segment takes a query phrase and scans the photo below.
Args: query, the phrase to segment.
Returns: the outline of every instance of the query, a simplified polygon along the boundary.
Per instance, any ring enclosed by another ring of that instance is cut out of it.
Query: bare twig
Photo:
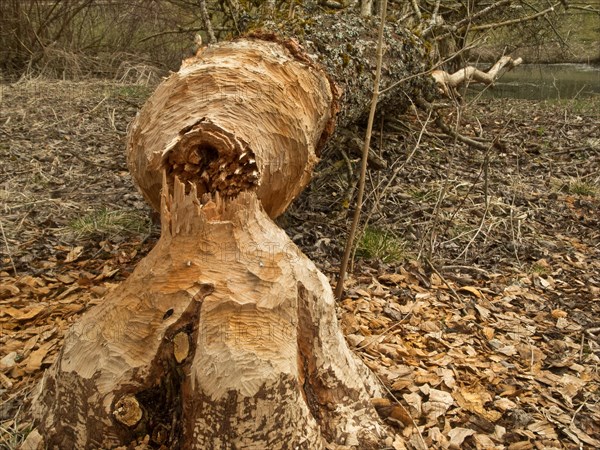
[[[489,199],[489,152],[485,153],[483,165],[484,183],[484,199],[485,207],[477,230],[473,236],[462,251],[455,259],[457,260],[463,256],[468,250],[478,236],[481,232],[489,211],[490,202]]]
[[[528,21],[530,21],[554,11],[556,7],[560,6],[560,2],[556,2],[551,6],[537,13],[527,16],[519,18],[507,20],[502,22],[492,23],[488,24],[478,25],[471,27],[470,31],[478,31],[495,28],[522,23]]]
[[[16,267],[14,262],[12,256],[8,242],[7,238],[5,234],[3,226],[2,221],[0,221],[0,230],[3,238],[7,253],[13,269],[15,277],[19,276],[18,275]]]
[[[420,10],[420,8],[417,2],[417,0],[411,0],[411,2],[413,9],[419,20],[423,19],[422,18],[422,14]]]
[[[438,84],[441,90],[447,95],[449,95],[449,88],[455,88],[463,84],[473,80],[488,85],[492,84],[503,74],[506,69],[510,70],[523,62],[522,58],[518,58],[514,59],[509,56],[502,56],[486,73],[472,66],[464,67],[452,74],[442,70],[434,70],[431,74]]]
[[[487,144],[474,140],[459,133],[454,130],[447,125],[439,115],[435,120],[436,125],[446,134],[454,138],[455,139],[480,150],[486,151],[494,144]]]
[[[210,18],[208,12],[206,5],[206,0],[199,0],[199,5],[201,17],[205,28],[208,35],[208,43],[213,43],[217,42],[216,36],[215,36]]]
[[[557,2],[550,6],[550,7],[531,15],[499,22],[477,25],[472,25],[471,22],[476,16],[479,17],[496,8],[497,4],[492,5],[484,9],[472,16],[464,18],[453,27],[454,29],[435,37],[435,41],[439,41],[445,39],[457,32],[460,33],[469,30],[469,32],[480,31],[490,29],[494,29],[530,21],[554,11],[556,7],[560,5],[560,2]],[[503,4],[505,2],[498,2]]]
[[[379,93],[379,84],[380,80],[383,55],[383,34],[387,9],[387,0],[382,1],[379,32],[377,48],[377,65],[374,83],[373,94],[365,139],[361,164],[361,169],[356,206],[354,213],[353,220],[349,233],[339,273],[339,276],[335,291],[335,295],[338,300],[341,299],[348,262],[354,243],[354,239],[361,211],[364,192],[368,155],[374,119]]]
[[[507,3],[511,3],[512,0],[502,0],[495,2],[483,9],[471,15],[466,17],[454,24],[454,26],[458,28],[479,18],[494,10],[507,4]]]
[[[142,43],[151,39],[165,35],[173,34],[177,34],[196,33],[203,30],[201,28],[179,28],[175,30],[168,30],[155,33],[145,37],[137,42]]]

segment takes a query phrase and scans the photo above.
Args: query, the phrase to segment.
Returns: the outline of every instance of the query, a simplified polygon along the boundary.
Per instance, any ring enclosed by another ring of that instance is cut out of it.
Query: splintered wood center
[[[163,159],[163,164],[166,170],[168,186],[171,193],[173,189],[173,181],[176,177],[185,184],[186,195],[190,193],[193,184],[196,188],[198,198],[207,193],[213,196],[217,193],[223,197],[235,197],[241,192],[255,190],[259,183],[259,172],[254,154],[246,144],[231,134],[210,123],[200,121],[193,126],[185,128],[167,150]]]

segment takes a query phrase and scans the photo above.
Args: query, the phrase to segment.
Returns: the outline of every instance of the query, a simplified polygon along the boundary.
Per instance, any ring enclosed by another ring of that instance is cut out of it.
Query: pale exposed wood
[[[184,448],[200,449],[213,448],[323,448],[326,442],[354,442],[362,448],[377,448],[383,432],[369,398],[382,395],[365,366],[350,353],[337,323],[333,295],[327,280],[265,213],[254,193],[243,193],[234,199],[198,200],[194,188],[186,195],[184,185],[175,179],[173,194],[164,194],[162,217],[164,231],[158,244],[120,288],[92,310],[71,330],[61,357],[44,382],[36,403],[45,441],[63,448],[109,448],[134,438],[134,425],[151,435],[156,426],[172,426],[159,420],[165,410],[175,419],[175,434]],[[173,338],[184,330],[191,333],[190,356],[181,363],[173,357]],[[145,413],[139,424],[133,396]],[[110,417],[118,416],[125,427],[117,427]]]
[[[162,236],[154,249],[138,265],[129,278],[80,319],[70,331],[55,365],[47,372],[33,405],[39,429],[47,447],[87,449],[120,447],[146,435],[152,445],[176,449],[277,449],[300,448],[321,449],[332,444],[364,449],[381,448],[387,434],[369,398],[381,396],[380,387],[367,368],[349,350],[337,322],[334,298],[327,279],[270,218],[282,212],[309,180],[318,147],[331,132],[336,99],[327,76],[289,44],[244,40],[207,48],[162,85],[149,100],[130,130],[128,149],[131,171],[149,202],[160,202]]]
[[[174,170],[185,179],[198,178],[193,170],[209,170],[205,180],[196,180],[199,192],[214,192],[229,185],[229,193],[221,189],[221,194],[232,195],[248,188],[247,182],[253,183],[266,211],[273,217],[279,216],[309,181],[316,158],[317,147],[333,129],[334,97],[326,74],[314,66],[298,60],[288,49],[278,43],[252,39],[219,44],[202,50],[199,56],[186,61],[181,70],[162,83],[131,127],[128,153],[130,170],[147,201],[157,210],[160,204],[161,169],[167,156],[176,158]],[[191,150],[189,155],[179,154],[176,150],[182,146]],[[254,173],[258,178],[250,180],[245,172]],[[216,150],[217,155],[206,154]],[[201,142],[204,147],[196,151]],[[206,183],[210,177],[214,184]]]
[[[497,61],[486,73],[472,66],[465,67],[452,74],[447,73],[446,71],[438,70],[433,71],[431,75],[435,80],[442,91],[447,94],[450,88],[455,88],[467,82],[473,81],[485,84],[493,84],[501,75],[505,70],[509,70],[522,63],[522,59],[518,58],[514,59],[509,56],[504,56]]]
[[[82,317],[69,332],[63,350],[41,384],[33,406],[38,428],[48,448],[107,448],[127,446],[136,439],[148,441],[157,448],[218,449],[359,448],[383,448],[387,432],[369,399],[383,395],[368,368],[350,352],[337,322],[334,298],[327,279],[273,221],[308,184],[320,149],[333,132],[336,119],[345,127],[364,119],[372,87],[374,31],[370,20],[343,14],[323,16],[328,25],[305,26],[304,48],[273,31],[258,31],[244,39],[203,48],[157,88],[130,128],[127,147],[128,163],[134,179],[148,202],[161,213],[161,239],[125,282]],[[400,109],[410,94],[434,83],[398,83],[409,74],[423,72],[416,38],[406,31],[388,23],[384,28],[390,61],[381,85],[392,86],[381,99],[381,107]],[[360,30],[360,39],[345,45]]]

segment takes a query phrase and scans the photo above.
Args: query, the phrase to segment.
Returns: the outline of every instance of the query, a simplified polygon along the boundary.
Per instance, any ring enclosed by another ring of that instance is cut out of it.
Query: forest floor
[[[386,122],[374,136],[373,147],[388,163],[388,169],[370,170],[364,216],[369,217],[338,314],[349,344],[379,378],[390,395],[376,404],[385,421],[403,438],[405,448],[580,449],[600,446],[600,98],[545,101],[475,99],[447,112],[447,123],[457,123],[460,134],[494,144],[481,151],[444,136],[422,115],[409,114]],[[27,407],[43,371],[55,360],[68,327],[126,278],[157,241],[160,231],[150,218],[150,210],[132,185],[124,155],[126,128],[154,87],[98,81],[72,82],[34,79],[0,87],[0,397],[0,448],[14,448],[30,428]],[[359,163],[357,155],[338,150],[327,152],[310,187],[278,222],[298,245],[333,281],[348,225]]]

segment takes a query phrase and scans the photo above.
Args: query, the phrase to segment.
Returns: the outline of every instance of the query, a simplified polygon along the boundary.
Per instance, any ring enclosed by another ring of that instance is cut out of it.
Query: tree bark
[[[46,373],[33,407],[38,431],[48,448],[114,448],[138,441],[152,447],[195,449],[259,449],[296,448],[317,449],[338,445],[362,449],[379,448],[392,444],[369,399],[382,393],[370,372],[348,349],[336,318],[334,297],[327,280],[271,219],[282,213],[309,181],[318,153],[334,130],[336,117],[346,126],[361,119],[369,104],[361,100],[372,87],[370,68],[374,57],[347,63],[323,34],[308,45],[322,45],[320,54],[305,52],[296,42],[265,31],[250,38],[208,47],[160,85],[144,107],[129,130],[128,153],[131,173],[147,200],[161,212],[162,234],[157,246],[140,262],[131,276],[72,327],[55,365]],[[383,87],[392,85],[416,65],[397,75],[389,69],[399,62],[390,62],[384,73]],[[371,86],[358,86],[355,79],[360,66]],[[396,36],[390,52],[413,45]],[[396,93],[406,95],[412,84],[397,84]],[[383,107],[392,105],[391,89],[384,99]]]

